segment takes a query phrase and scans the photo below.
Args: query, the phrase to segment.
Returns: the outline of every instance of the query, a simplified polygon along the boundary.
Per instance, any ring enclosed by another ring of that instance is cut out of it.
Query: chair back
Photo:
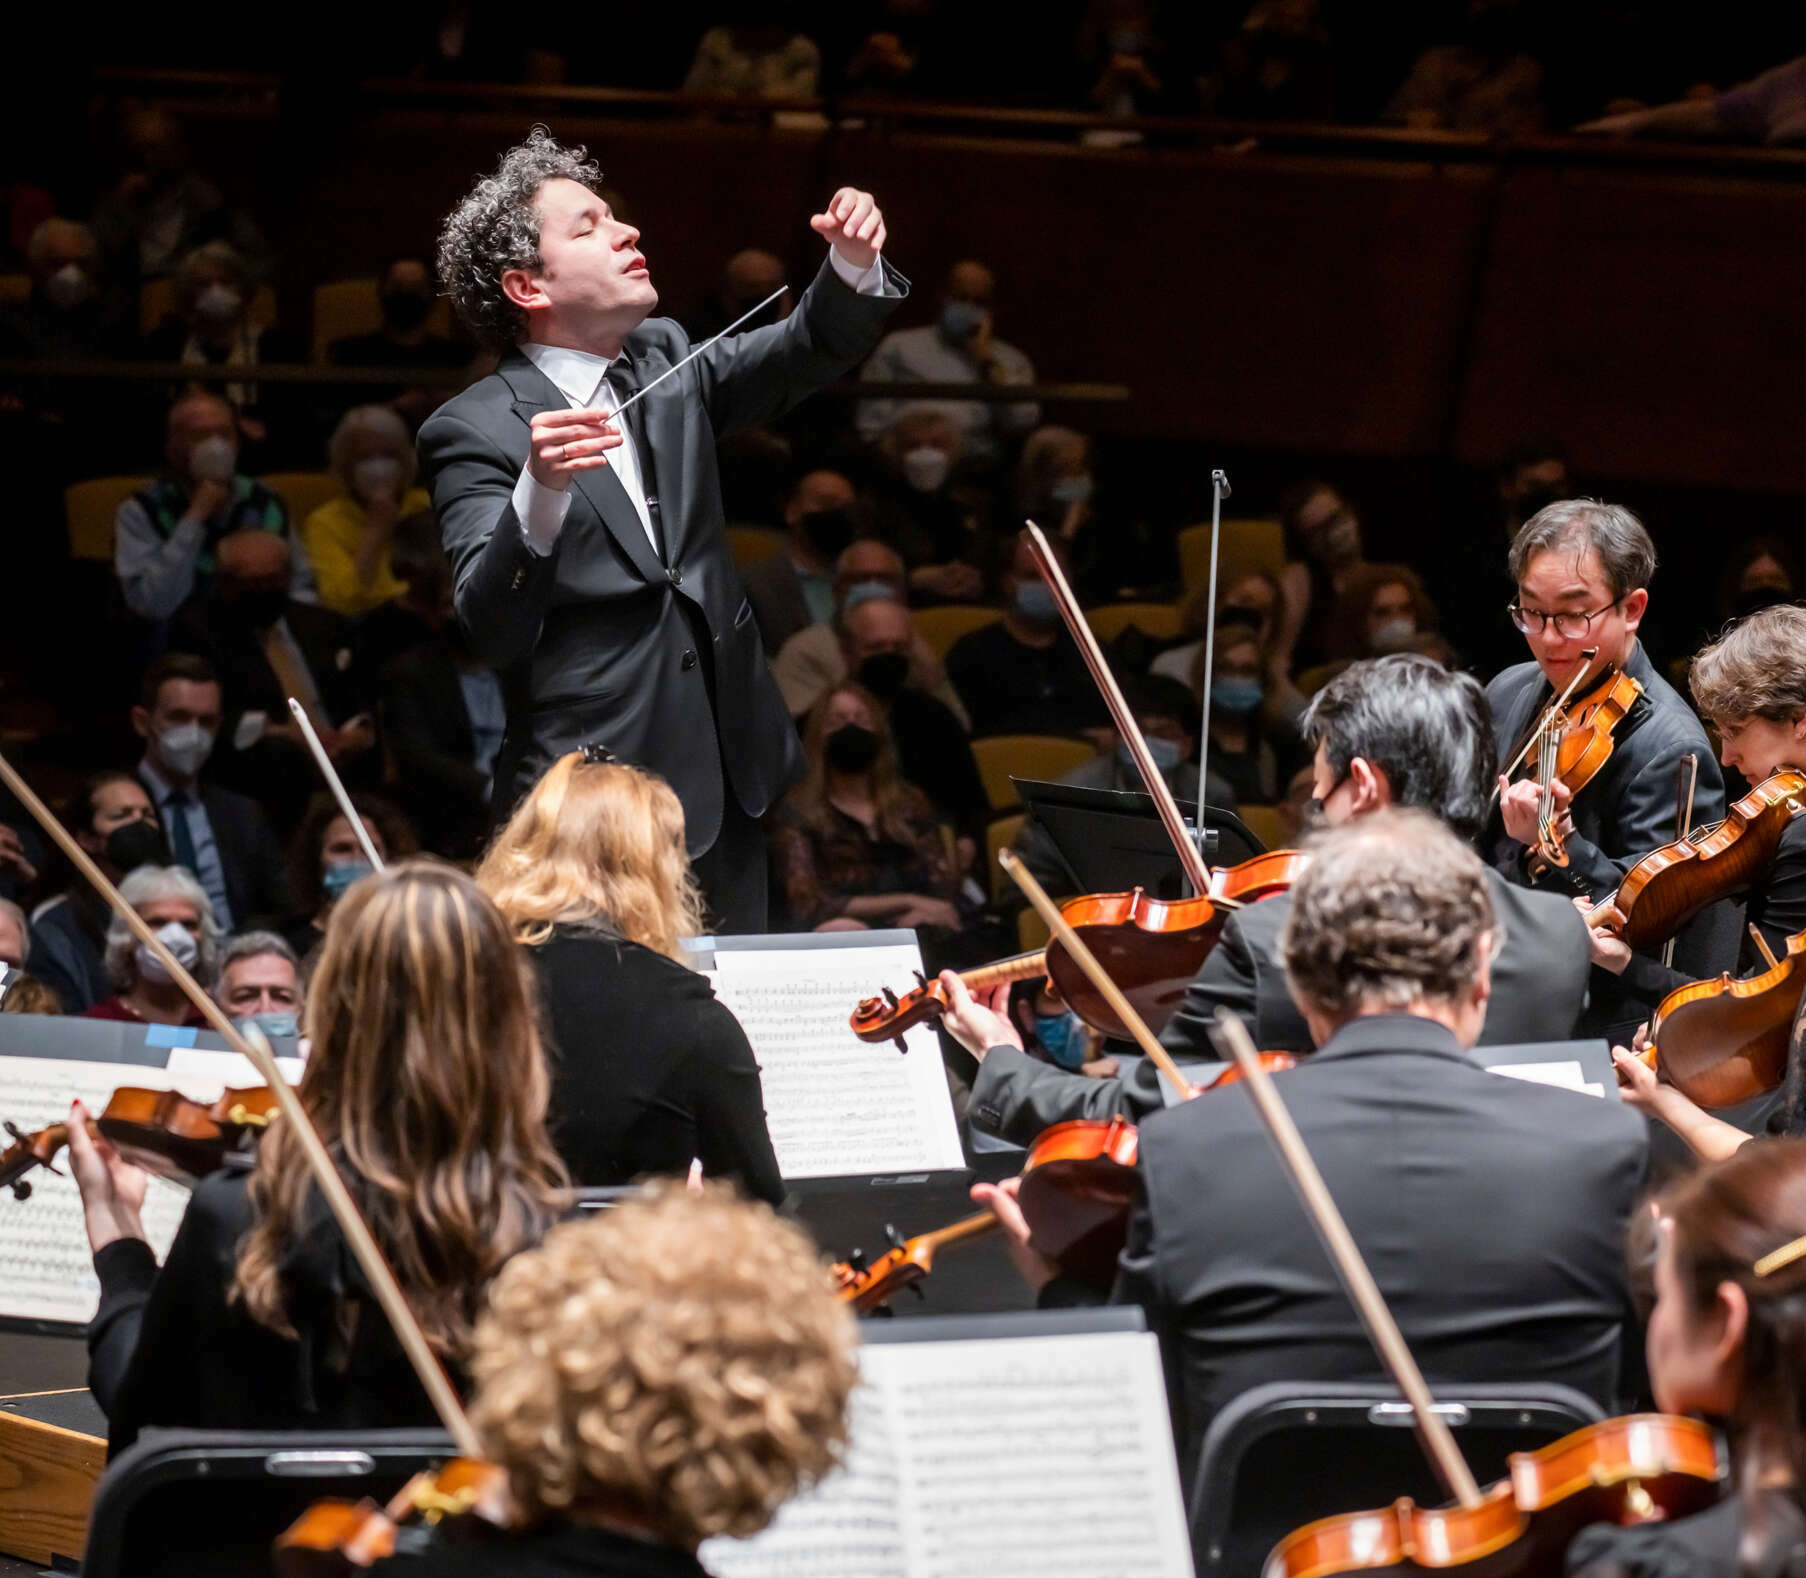
[[[949,650],[960,637],[1000,620],[1002,616],[1002,609],[983,605],[948,604],[914,610],[913,617],[917,631],[938,658],[944,660]]]
[[[1240,805],[1236,810],[1243,823],[1259,840],[1266,850],[1275,850],[1284,847],[1285,832],[1280,819],[1278,808],[1274,806],[1252,805]]]
[[[726,527],[726,540],[733,562],[743,572],[782,553],[786,545],[786,534],[774,528],[742,525]]]
[[[115,519],[121,505],[140,489],[154,480],[150,475],[101,477],[73,484],[64,489],[66,532],[72,559],[112,563],[114,554]]]
[[[1285,563],[1284,531],[1278,519],[1223,519],[1219,559],[1219,584],[1231,577],[1261,570],[1279,577]],[[1184,528],[1176,536],[1182,585],[1188,594],[1209,584],[1210,526],[1207,522]]]
[[[1273,1545],[1296,1529],[1321,1517],[1388,1506],[1403,1495],[1432,1508],[1448,1502],[1425,1458],[1412,1424],[1412,1411],[1389,1381],[1366,1382],[1282,1382],[1256,1387],[1233,1400],[1211,1421],[1187,1497],[1197,1575],[1257,1574]],[[1604,1417],[1594,1400],[1560,1384],[1503,1384],[1432,1385],[1437,1405],[1482,1487],[1504,1476],[1508,1454],[1539,1448]]]
[[[1183,633],[1179,607],[1175,604],[1135,602],[1103,605],[1087,611],[1085,616],[1099,643],[1112,643],[1127,629],[1133,627],[1152,640],[1161,642],[1177,640]]]
[[[174,278],[161,278],[145,282],[140,289],[140,333],[148,334],[158,328],[167,317],[177,311],[177,300]],[[277,319],[277,302],[274,290],[268,284],[256,288],[246,313],[246,322],[261,328],[271,327]]]
[[[313,511],[339,496],[343,490],[339,481],[328,472],[320,471],[273,472],[257,479],[282,499],[288,510],[291,533],[298,536],[301,525]]]
[[[382,325],[382,311],[378,278],[372,276],[324,282],[313,289],[311,356],[314,363],[326,362],[328,346],[335,340],[377,331]],[[436,296],[424,325],[429,333],[448,337],[452,330],[450,298]]]
[[[1054,781],[1096,756],[1097,752],[1090,742],[1058,735],[1009,734],[972,740],[971,750],[992,811],[1003,812],[1018,806],[1021,800],[1011,776]]]
[[[1011,895],[1019,895],[1014,883],[999,865],[998,856],[1003,849],[1010,846],[1028,820],[1027,812],[1017,812],[995,817],[987,824],[985,836],[986,870],[988,874],[988,886],[993,904],[1002,906]]]

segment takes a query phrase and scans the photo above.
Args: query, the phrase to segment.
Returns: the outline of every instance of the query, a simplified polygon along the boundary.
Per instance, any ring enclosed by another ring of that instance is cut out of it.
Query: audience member
[[[1280,516],[1285,538],[1286,562],[1281,578],[1284,605],[1279,644],[1289,671],[1296,673],[1325,661],[1324,641],[1330,612],[1349,575],[1364,562],[1360,519],[1349,500],[1331,484],[1310,480],[1289,488],[1280,499]]]
[[[1298,848],[1313,828],[1315,799],[1315,764],[1306,764],[1295,772],[1276,808],[1281,830],[1279,848]]]
[[[21,970],[27,962],[30,952],[30,928],[25,912],[10,900],[0,899],[0,972]]]
[[[105,963],[106,931],[112,912],[98,892],[59,854],[44,874],[44,887],[52,894],[32,912],[30,941],[35,974],[56,993],[67,1013],[82,1014],[111,991]],[[88,778],[62,808],[62,823],[109,881],[116,885],[140,866],[165,866],[170,857],[155,808],[144,785],[131,772],[105,771]]]
[[[1024,352],[996,337],[994,315],[995,276],[987,265],[972,259],[954,263],[942,287],[940,312],[934,325],[891,332],[883,338],[862,372],[863,379],[905,385],[913,383],[972,384],[988,386],[1033,385],[1036,369]],[[1003,459],[1005,442],[1030,431],[1040,420],[1039,406],[1031,401],[1004,403],[962,401],[939,406],[956,426],[962,441],[961,458],[968,469],[981,473],[993,472]],[[894,399],[864,401],[856,417],[859,435],[870,443],[891,428],[909,397],[906,388]]]
[[[220,929],[229,931],[263,917],[283,916],[289,908],[281,853],[265,815],[254,800],[217,784],[201,782],[199,776],[214,748],[221,720],[221,689],[215,669],[206,659],[192,654],[171,654],[154,662],[145,673],[140,700],[130,713],[133,729],[145,742],[145,753],[136,772],[156,808],[175,862],[198,877]]]
[[[685,957],[683,940],[707,934],[701,899],[686,853],[684,809],[666,782],[594,748],[561,756],[526,796],[483,858],[476,877],[535,966],[551,1040],[553,1138],[575,1182],[585,1186],[621,1186],[645,1174],[686,1175],[696,1160],[706,1175],[731,1180],[754,1197],[781,1204],[785,1191],[766,1126],[759,1068],[743,1028]]]
[[[221,950],[218,979],[211,995],[239,1025],[253,1024],[267,1035],[293,1039],[299,1035],[299,1016],[304,994],[299,960],[287,941],[271,931],[244,931],[228,939]]]
[[[1172,75],[1165,56],[1154,0],[1091,0],[1080,24],[1076,42],[1077,65],[1087,83],[1086,103],[1113,118],[1160,114],[1171,107]]]
[[[921,601],[970,602],[980,596],[985,581],[980,562],[987,556],[982,518],[969,492],[954,483],[954,471],[962,450],[962,439],[952,419],[939,406],[913,405],[904,408],[877,443],[880,467],[873,479],[875,534],[896,549],[908,567],[910,592]]]
[[[31,233],[26,255],[31,291],[25,301],[0,309],[0,356],[23,359],[116,359],[126,355],[134,334],[116,292],[110,291],[97,240],[89,225],[64,218],[43,220]]]
[[[1802,591],[1801,565],[1796,549],[1780,536],[1763,535],[1747,539],[1727,557],[1719,581],[1715,611],[1720,623],[1744,617],[1763,608],[1799,599]]]
[[[1279,799],[1280,786],[1294,769],[1296,735],[1271,730],[1261,713],[1265,694],[1263,655],[1252,631],[1241,625],[1219,626],[1212,669],[1208,712],[1209,770],[1230,786],[1237,805],[1272,805]],[[1194,669],[1194,685],[1202,685],[1202,654]]]
[[[320,605],[336,614],[356,618],[405,593],[406,586],[393,572],[390,550],[399,520],[431,508],[430,495],[414,484],[417,462],[411,435],[401,417],[388,405],[367,404],[352,408],[339,420],[327,447],[327,468],[341,487],[340,495],[315,509],[300,526],[300,538],[315,578]]]
[[[1253,632],[1262,653],[1264,695],[1261,708],[1263,721],[1273,730],[1294,732],[1309,701],[1295,685],[1280,641],[1283,599],[1278,578],[1264,569],[1228,575],[1218,587],[1217,628],[1239,626]],[[1202,638],[1206,628],[1209,588],[1203,584],[1187,597],[1180,610],[1181,623],[1191,639],[1158,655],[1150,666],[1150,673],[1192,686],[1201,664]]]
[[[1238,29],[1223,41],[1213,70],[1198,78],[1199,108],[1205,113],[1236,120],[1331,121],[1338,119],[1338,66],[1319,0],[1256,0],[1243,18]]]
[[[215,979],[222,932],[205,891],[190,872],[180,867],[141,866],[118,884],[120,896],[156,934],[179,964],[203,987],[210,987]],[[105,959],[112,995],[86,1009],[84,1017],[166,1025],[202,1025],[206,1021],[150,948],[142,943],[117,914],[107,925]]]
[[[1616,113],[1577,126],[1575,130],[1623,137],[1644,136],[1682,140],[1724,140],[1775,146],[1795,145],[1806,142],[1806,55],[1802,55],[1724,91]]]
[[[1536,436],[1512,445],[1499,465],[1497,477],[1498,499],[1503,520],[1505,548],[1522,524],[1549,504],[1575,495],[1566,448],[1547,436]]]
[[[1051,537],[1058,536],[1073,558],[1073,586],[1083,602],[1102,601],[1130,595],[1139,589],[1170,578],[1170,567],[1160,564],[1147,527],[1108,511],[1098,520],[1091,439],[1069,426],[1044,425],[1029,434],[1023,445],[1016,476],[1015,519],[1032,519]]]
[[[1382,120],[1419,129],[1445,129],[1512,137],[1541,129],[1543,118],[1543,67],[1527,46],[1527,0],[1468,0],[1464,37],[1458,42],[1433,45],[1421,53],[1383,113]]]
[[[959,907],[959,881],[944,828],[923,793],[901,777],[883,705],[862,686],[850,682],[835,689],[811,712],[805,733],[806,773],[772,817],[771,848],[775,887],[791,930],[862,929],[869,925],[919,929],[925,950],[938,950],[965,923]]]
[[[832,589],[835,613],[828,621],[807,626],[789,638],[773,660],[773,672],[792,717],[803,717],[848,671],[841,624],[847,612],[866,600],[905,601],[907,582],[901,559],[892,548],[871,539],[861,539],[848,546],[836,561]],[[908,686],[924,694],[931,695],[953,712],[963,728],[970,723],[962,701],[951,685],[938,657],[918,633],[914,635],[909,650]]]
[[[33,974],[21,970],[13,972],[0,989],[0,1013],[42,1016],[60,1016],[65,1012],[58,994]]]
[[[703,33],[681,87],[686,94],[752,98],[779,101],[812,99],[818,91],[821,60],[820,50],[814,40],[782,21],[768,24],[716,25]],[[758,9],[741,5],[740,12],[750,17]],[[788,7],[775,8],[780,16]]]
[[[374,330],[333,340],[326,348],[327,360],[337,366],[399,368],[449,372],[466,368],[474,358],[470,345],[433,332],[427,326],[436,299],[434,279],[429,264],[419,257],[403,255],[389,260],[378,278],[382,325]],[[452,390],[443,386],[357,384],[352,399],[391,405],[405,421],[410,434]]]
[[[841,86],[848,94],[887,98],[935,99],[948,97],[945,55],[951,40],[937,0],[882,0],[866,29],[855,28],[856,45],[848,51],[841,75]]]
[[[1332,609],[1325,636],[1325,649],[1332,665],[1409,650],[1420,635],[1435,634],[1440,620],[1417,572],[1402,564],[1366,563],[1348,575]]]
[[[799,477],[785,502],[783,516],[787,537],[786,547],[745,571],[747,590],[767,653],[775,654],[792,635],[809,625],[828,622],[835,610],[832,577],[834,562],[854,541],[856,496],[852,482],[839,471],[819,467]]]
[[[321,946],[334,908],[354,884],[372,874],[373,868],[355,829],[340,811],[335,797],[323,790],[315,793],[290,843],[287,866],[288,884],[298,905],[281,926],[282,935],[305,965],[311,964]],[[376,795],[360,792],[351,795],[352,803],[378,856],[388,865],[415,854],[418,847],[412,827],[395,806]]]
[[[39,874],[37,862],[44,858],[38,839],[31,833],[32,843],[28,848],[27,839],[28,833],[10,822],[0,821],[0,897],[16,897],[37,882]]]
[[[760,248],[744,248],[729,259],[718,282],[686,328],[692,340],[698,344],[723,332],[782,288],[785,292],[756,318],[748,321],[737,332],[787,318],[794,304],[794,293],[786,288],[787,272],[782,258]]]
[[[290,526],[287,508],[279,497],[262,484],[238,473],[238,430],[232,407],[217,395],[194,390],[177,397],[167,412],[164,472],[120,506],[115,522],[114,565],[125,603],[133,614],[161,626],[189,603],[211,595],[217,548],[224,537],[240,531],[264,531],[286,537]],[[295,591],[305,592],[310,584],[304,558],[297,562]]]
[[[1070,734],[1106,724],[1106,710],[1082,656],[1063,625],[1053,593],[1042,578],[1028,543],[1019,540],[1002,582],[1006,608],[1002,620],[962,636],[946,655],[948,677],[964,702],[976,735],[1007,733]]]

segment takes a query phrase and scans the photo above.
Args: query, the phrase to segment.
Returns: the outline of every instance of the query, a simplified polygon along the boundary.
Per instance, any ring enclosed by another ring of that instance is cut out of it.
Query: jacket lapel
[[[611,467],[601,467],[575,473],[575,491],[586,501],[635,568],[649,584],[665,581],[665,570],[654,553],[641,520]],[[513,410],[526,426],[541,410],[569,408],[569,400],[523,353],[515,352],[504,358],[498,370],[514,394]],[[567,515],[566,531],[571,524]]]

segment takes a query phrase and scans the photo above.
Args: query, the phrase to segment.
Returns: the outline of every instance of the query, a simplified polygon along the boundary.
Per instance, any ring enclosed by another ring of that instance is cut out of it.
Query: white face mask
[[[232,439],[220,434],[216,434],[201,440],[191,448],[189,456],[189,469],[196,481],[228,482],[234,475],[237,457],[236,446]]]
[[[192,971],[199,957],[199,947],[193,935],[181,924],[171,921],[157,928],[155,934],[183,968]],[[145,944],[139,943],[135,956],[140,978],[158,984],[171,984],[172,978],[159,958]]]
[[[158,754],[165,765],[185,777],[195,777],[209,756],[215,736],[198,723],[175,724],[157,735]]]
[[[78,263],[72,261],[63,265],[48,277],[44,287],[46,296],[51,304],[62,310],[69,310],[84,304],[93,294],[92,283],[86,270]]]
[[[208,325],[221,326],[233,322],[239,315],[244,303],[244,297],[237,289],[219,282],[207,286],[196,298],[194,306],[195,315]]]
[[[352,467],[351,476],[354,489],[361,498],[369,498],[380,493],[391,493],[399,490],[403,474],[402,463],[391,455],[372,455],[357,461]]]
[[[1383,621],[1373,629],[1370,640],[1372,650],[1379,654],[1389,654],[1404,651],[1416,637],[1417,630],[1414,618],[1400,616]]]
[[[950,461],[946,452],[932,445],[921,445],[905,452],[901,462],[903,474],[910,486],[922,492],[935,492],[945,483],[950,469]]]

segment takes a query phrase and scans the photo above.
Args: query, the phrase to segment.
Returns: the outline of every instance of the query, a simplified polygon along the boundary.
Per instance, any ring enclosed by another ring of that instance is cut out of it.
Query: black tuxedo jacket
[[[415,821],[426,847],[460,859],[479,853],[487,820],[489,780],[476,766],[476,739],[466,706],[457,658],[449,639],[440,636],[396,657],[383,669],[379,691],[383,731],[399,772],[396,794]]]
[[[1479,1041],[1484,1046],[1566,1040],[1574,1034],[1586,1004],[1591,958],[1584,924],[1571,901],[1518,887],[1489,872],[1504,939],[1492,970],[1492,995]],[[1228,1007],[1246,1024],[1260,1049],[1308,1053],[1314,1049],[1308,1029],[1288,990],[1278,944],[1290,907],[1290,894],[1282,893],[1233,913],[1159,1039],[1177,1057],[1213,1059],[1218,1055],[1207,1033],[1218,1008]],[[987,1051],[974,1085],[971,1112],[980,1127],[1026,1145],[1048,1126],[1069,1119],[1125,1115],[1137,1121],[1165,1106],[1152,1062],[1140,1059],[1126,1080],[1098,1080],[1066,1072],[1006,1046]]]
[[[648,493],[658,497],[663,536],[662,558],[612,470],[579,471],[555,549],[542,557],[526,543],[511,498],[529,453],[532,416],[569,405],[557,388],[520,352],[434,413],[419,432],[419,451],[455,577],[457,613],[476,654],[499,671],[507,698],[508,733],[496,765],[493,814],[500,818],[560,754],[594,741],[666,778],[685,805],[689,851],[699,855],[715,844],[728,791],[748,816],[760,816],[801,770],[801,747],[767,664],[745,585],[727,550],[716,451],[719,433],[772,419],[869,354],[908,283],[886,265],[888,296],[859,296],[825,264],[788,320],[718,342],[634,406]],[[644,388],[692,349],[682,329],[670,319],[650,319],[628,335],[624,349],[634,385]]]
[[[252,798],[203,779],[197,793],[207,815],[219,852],[228,901],[232,906],[234,929],[242,932],[258,922],[270,923],[291,913],[285,857],[262,807]],[[157,807],[160,821],[169,816],[150,783],[143,785]]]
[[[1615,1411],[1622,1332],[1632,1315],[1623,1247],[1626,1224],[1644,1178],[1645,1122],[1621,1103],[1489,1074],[1439,1024],[1405,1015],[1356,1020],[1276,1085],[1414,1355],[1431,1382],[1542,1382],[1569,1385]],[[1161,1342],[1185,1484],[1212,1416],[1239,1392],[1273,1381],[1362,1380],[1381,1375],[1373,1350],[1245,1088],[1238,1087],[1152,1115],[1140,1128],[1136,1196],[1112,1301],[1141,1304]]]

